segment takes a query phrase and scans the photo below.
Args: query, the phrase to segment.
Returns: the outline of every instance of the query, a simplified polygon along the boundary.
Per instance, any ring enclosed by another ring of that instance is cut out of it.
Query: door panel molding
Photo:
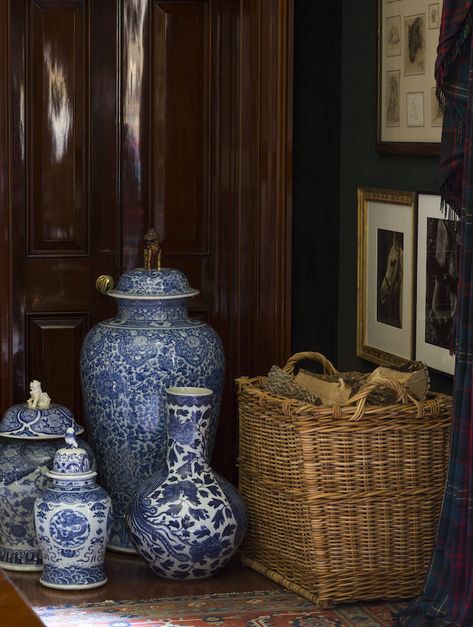
[[[27,84],[25,125],[27,130],[29,152],[27,178],[27,241],[28,257],[87,255],[89,250],[89,219],[87,121],[88,97],[88,85],[87,74],[88,8],[86,0],[67,0],[51,2],[47,0],[29,0],[27,20],[28,27],[27,46],[28,50],[26,70]]]
[[[210,140],[209,131],[212,115],[210,100],[210,44],[211,30],[209,2],[174,2],[155,0],[151,3],[150,47],[151,105],[151,120],[150,127],[152,138],[151,172],[152,190],[152,222],[156,227],[163,241],[163,254],[175,257],[194,255],[209,255],[211,251],[209,170],[210,154]]]
[[[27,342],[27,382],[38,378],[53,401],[75,410],[75,414],[79,420],[83,412],[77,411],[81,406],[81,397],[79,363],[78,357],[84,337],[89,327],[89,312],[68,312],[66,313],[35,313],[27,314],[26,334]]]

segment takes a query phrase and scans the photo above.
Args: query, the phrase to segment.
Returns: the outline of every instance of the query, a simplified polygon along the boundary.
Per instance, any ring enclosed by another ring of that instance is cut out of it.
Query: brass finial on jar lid
[[[157,269],[161,270],[161,248],[158,234],[154,228],[149,228],[144,235],[145,246],[144,253],[144,266],[145,270]]]

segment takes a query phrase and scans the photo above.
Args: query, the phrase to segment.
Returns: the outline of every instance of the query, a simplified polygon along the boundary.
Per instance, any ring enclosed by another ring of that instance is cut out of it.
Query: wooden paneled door
[[[200,293],[192,304],[192,314],[210,323],[222,336],[227,363],[224,401],[216,445],[215,464],[226,476],[233,476],[236,453],[236,404],[234,379],[241,374],[260,374],[287,358],[290,348],[290,296],[292,77],[292,0],[0,0],[0,409],[25,398],[29,379],[39,378],[53,399],[70,407],[81,421],[81,404],[78,357],[84,334],[97,321],[114,314],[113,302],[95,291],[95,278],[102,273],[118,277],[123,270],[142,265],[142,236],[148,226],[155,226],[163,242],[164,265],[183,270]]]

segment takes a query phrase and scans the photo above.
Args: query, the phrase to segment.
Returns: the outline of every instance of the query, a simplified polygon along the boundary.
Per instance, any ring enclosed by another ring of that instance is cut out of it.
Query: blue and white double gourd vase
[[[130,534],[138,552],[156,574],[169,579],[195,579],[208,577],[214,574],[228,562],[242,541],[246,530],[247,518],[245,506],[235,487],[212,470],[209,464],[208,435],[212,428],[214,395],[211,390],[203,388],[172,388],[167,392],[168,434],[169,440],[166,466],[157,472],[140,487],[130,503],[127,519]]]
[[[54,455],[64,442],[63,438],[68,428],[74,428],[76,435],[84,429],[75,423],[73,415],[67,408],[44,399],[47,395],[41,391],[40,383],[34,380],[31,384],[32,396],[27,403],[14,405],[6,411],[0,423],[0,568],[23,571],[42,571],[42,557],[35,530],[33,510],[35,499],[48,483],[47,472],[52,466]],[[88,454],[90,465],[95,467],[94,455],[85,442],[80,442]]]
[[[176,269],[150,269],[138,269],[127,272],[119,280],[115,289],[107,291],[107,295],[116,299],[118,312],[115,318],[99,323],[86,335],[81,354],[81,376],[85,416],[90,442],[97,456],[100,481],[111,495],[114,509],[114,519],[109,548],[124,552],[136,552],[129,540],[125,523],[125,513],[128,502],[142,481],[164,466],[166,447],[166,389],[173,386],[208,387],[214,392],[215,403],[209,419],[209,439],[211,448],[214,440],[223,384],[224,360],[221,342],[215,331],[202,321],[189,319],[187,309],[189,299],[199,293],[190,287],[184,274]]]
[[[107,580],[104,568],[105,552],[112,520],[111,511],[111,500],[107,493],[97,484],[95,478],[97,473],[92,470],[85,450],[78,447],[73,430],[69,430],[66,436],[67,447],[59,449],[55,454],[52,471],[48,472],[51,483],[36,500],[34,511],[38,540],[43,556],[43,571],[40,581],[46,587],[72,590],[94,588],[105,584]]]

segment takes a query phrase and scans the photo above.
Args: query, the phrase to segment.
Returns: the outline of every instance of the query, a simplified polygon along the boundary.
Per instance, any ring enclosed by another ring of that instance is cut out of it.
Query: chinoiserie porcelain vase
[[[175,388],[168,389],[167,398],[169,448],[165,468],[158,471],[140,487],[130,503],[127,516],[127,521],[130,534],[138,552],[156,574],[169,579],[195,579],[208,577],[214,574],[227,563],[242,541],[246,530],[247,518],[245,506],[235,487],[212,470],[209,464],[208,436],[211,425],[214,395],[211,390],[204,388]]]
[[[8,409],[0,422],[0,567],[8,570],[37,571],[42,570],[42,558],[35,531],[33,507],[35,499],[48,482],[47,473],[52,464],[55,453],[64,443],[63,439],[67,428],[73,428],[76,434],[82,432],[83,428],[76,424],[72,413],[65,407],[50,402],[48,395],[41,390],[41,385],[37,380],[30,384],[31,396],[26,403],[15,405]],[[80,443],[86,449],[91,465],[95,467],[94,454],[85,442]]]
[[[99,587],[107,582],[104,566],[105,554],[109,531],[111,527],[111,500],[105,490],[95,483],[96,472],[92,471],[86,451],[78,446],[73,429],[69,429],[66,438],[67,446],[58,450],[54,456],[53,470],[47,473],[51,480],[50,484],[37,498],[34,509],[35,522],[44,565],[40,582],[45,586],[58,589],[77,590]]]
[[[116,300],[118,312],[115,318],[99,323],[89,332],[84,341],[81,354],[81,374],[85,419],[91,444],[97,455],[100,481],[111,495],[115,516],[108,548],[124,552],[136,552],[127,535],[124,516],[129,500],[142,480],[147,479],[157,469],[162,468],[165,460],[166,430],[165,389],[172,386],[202,386],[210,388],[215,396],[215,408],[209,425],[211,446],[214,439],[223,383],[224,369],[224,357],[220,340],[216,332],[202,321],[188,319],[188,300],[199,292],[190,288],[184,273],[174,269],[142,269],[126,272],[119,280],[115,289],[104,290],[113,283],[110,277],[99,277],[97,287]]]

